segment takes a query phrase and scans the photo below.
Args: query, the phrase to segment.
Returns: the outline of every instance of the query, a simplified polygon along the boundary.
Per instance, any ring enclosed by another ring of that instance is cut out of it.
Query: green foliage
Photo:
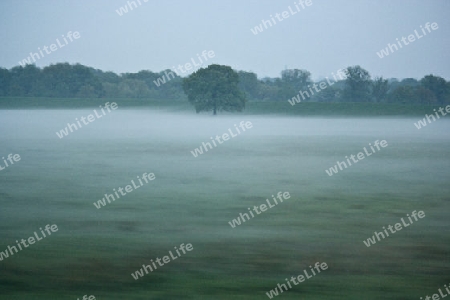
[[[407,78],[403,79],[400,83],[402,85],[414,87],[416,87],[420,85],[420,82],[417,80],[413,78]]]
[[[435,96],[439,104],[444,104],[449,98],[450,91],[449,86],[446,81],[442,77],[431,75],[426,75],[420,82],[423,87],[431,91]]]
[[[264,80],[259,81],[258,93],[257,94],[257,99],[264,101],[280,101],[282,98],[279,97],[278,94],[280,88],[279,87],[276,83],[269,80],[262,79]]]
[[[297,90],[304,89],[306,89],[307,85],[311,83],[311,74],[310,72],[306,70],[292,69],[286,69],[281,72],[281,79],[283,83],[288,84],[293,88]]]
[[[419,104],[423,104],[434,105],[438,103],[437,99],[434,93],[430,90],[422,86],[418,86],[415,91],[416,99],[417,99]]]
[[[374,100],[374,102],[380,103],[381,102],[385,102],[389,88],[388,80],[384,79],[382,78],[384,77],[376,77],[373,82],[372,85],[372,96]]]
[[[214,64],[196,71],[183,81],[183,91],[187,94],[189,102],[194,105],[196,112],[212,111],[215,116],[218,111],[241,111],[244,109],[246,100],[244,92],[240,90],[238,85],[239,81],[239,75],[229,66],[218,65]]]
[[[417,103],[418,101],[417,96],[415,92],[415,88],[410,86],[405,85],[407,86],[400,86],[396,88],[389,94],[388,101],[390,103],[400,103],[404,104],[411,103]]]
[[[311,77],[311,73],[309,71],[297,69],[286,69],[281,72],[281,80],[277,82],[280,89],[279,96],[282,100],[288,99],[296,95],[300,92],[308,89],[307,85],[312,83]]]
[[[183,86],[184,79],[171,70],[164,70],[158,73],[147,70],[143,70],[136,73],[124,73],[119,75],[110,71],[105,72],[78,64],[58,63],[40,69],[34,65],[19,66],[8,69],[0,68],[0,97],[42,97],[65,98],[104,98],[163,99],[176,100],[182,102],[187,99]],[[372,80],[369,72],[358,66],[353,66],[345,69],[346,80],[340,80],[301,102],[317,102],[330,103],[343,102],[402,103],[409,104],[444,105],[450,103],[450,83],[440,76],[428,75],[421,79],[407,78],[400,80],[395,78],[385,79],[381,77],[377,77]],[[275,101],[287,103],[287,100],[297,96],[300,91],[308,91],[313,84],[310,72],[300,69],[288,69],[281,72],[281,77],[259,79],[255,73],[242,71],[237,72],[228,67],[226,72],[222,67],[215,70],[209,69],[214,75],[214,79],[208,77],[206,82],[212,82],[221,96],[220,110],[239,111],[244,107],[245,100],[241,100],[242,92],[249,101]],[[198,84],[206,93],[202,101],[199,95],[194,102],[199,111],[210,110],[215,111],[207,103],[213,98],[208,98],[208,87]],[[221,91],[222,85],[236,86],[238,80],[237,88]],[[219,69],[232,77],[224,76]]]
[[[388,96],[388,102],[393,103],[423,104],[432,105],[444,105],[450,102],[450,92],[449,83],[442,78],[434,75],[427,75],[419,81],[409,78],[402,80],[399,84],[397,81],[395,85],[391,85],[391,90]]]
[[[42,69],[42,75],[39,79],[40,85],[43,87],[42,96],[47,97],[61,97],[59,98],[68,97],[102,97],[104,93],[100,80],[92,73],[90,68],[79,64],[73,65],[66,63],[61,63],[48,66]]]
[[[257,99],[258,97],[258,91],[259,83],[256,74],[251,72],[240,71],[238,72],[239,80],[239,88],[243,91],[245,92],[247,100],[248,99]]]
[[[314,101],[327,103],[338,102],[339,100],[339,91],[331,86],[328,86],[328,87],[324,89],[317,93],[312,97]]]
[[[10,70],[9,85],[9,89],[6,94],[14,94],[18,96],[33,96],[39,89],[39,81],[41,73],[41,70],[34,65],[27,65],[23,67],[19,66],[15,67]]]
[[[346,84],[344,91],[344,97],[347,101],[354,102],[370,102],[370,94],[371,78],[369,72],[359,66],[354,66],[346,68],[346,74],[347,78],[345,82]]]
[[[11,76],[8,70],[3,68],[0,68],[0,96],[3,97],[8,95],[8,91],[10,86]]]

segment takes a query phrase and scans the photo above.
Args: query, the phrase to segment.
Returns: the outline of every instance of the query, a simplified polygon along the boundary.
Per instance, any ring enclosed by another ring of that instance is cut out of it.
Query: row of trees
[[[183,79],[174,72],[167,70],[156,73],[146,70],[135,73],[124,73],[119,75],[113,72],[105,72],[78,64],[58,63],[41,69],[33,65],[19,66],[9,69],[0,68],[0,96],[23,97],[51,97],[68,98],[73,97],[86,98],[99,97],[144,98],[186,100],[186,95],[183,90]],[[441,104],[450,103],[450,83],[438,76],[428,75],[419,80],[408,78],[402,80],[377,77],[372,79],[369,72],[358,65],[344,69],[345,77],[334,74],[328,79],[334,83],[308,97],[302,102],[362,102],[428,104]],[[250,101],[286,101],[293,98],[301,92],[311,90],[314,84],[320,84],[311,80],[311,73],[305,70],[297,69],[288,69],[281,72],[281,77],[258,79],[256,73],[241,71],[233,71],[237,76],[239,89],[244,92],[246,98]]]
[[[70,98],[95,98],[99,97],[118,98],[133,98],[186,99],[181,86],[182,82],[182,78],[173,73],[172,79],[165,84],[156,85],[154,81],[158,82],[158,79],[165,75],[165,72],[155,73],[148,71],[141,71],[137,73],[124,73],[119,75],[113,72],[105,72],[79,64],[71,65],[67,63],[60,63],[41,68],[39,68],[34,65],[18,66],[9,70],[0,68],[0,96],[7,97],[47,97]]]
[[[450,103],[450,83],[440,76],[428,75],[419,80],[412,78],[400,80],[394,78],[388,79],[380,77],[371,78],[370,73],[359,66],[353,66],[342,70],[341,74],[335,74],[318,82],[312,82],[310,71],[295,69],[289,69],[281,72],[281,78],[265,78],[258,81],[256,74],[242,71],[238,72],[240,80],[239,86],[245,91],[248,99],[252,100],[275,101],[285,101],[294,97],[301,92],[313,90],[306,99],[301,100],[305,102],[357,102],[419,104],[441,104]],[[321,81],[327,87],[323,89],[313,88],[314,84],[319,85]]]

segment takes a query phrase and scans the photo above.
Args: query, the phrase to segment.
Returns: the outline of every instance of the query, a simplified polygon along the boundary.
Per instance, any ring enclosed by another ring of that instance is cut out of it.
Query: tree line
[[[287,69],[282,71],[279,78],[258,78],[256,73],[244,71],[232,71],[237,74],[239,88],[244,94],[247,101],[287,101],[301,94],[301,102],[358,102],[420,104],[441,105],[450,103],[450,83],[441,77],[433,75],[427,75],[420,79],[408,78],[402,79],[377,77],[372,78],[368,71],[359,66],[352,66],[343,70],[344,76],[335,76],[314,82],[309,71],[300,69]],[[126,73],[118,74],[108,71],[106,72],[79,64],[59,63],[40,68],[32,64],[22,66],[17,66],[10,69],[0,68],[0,97],[47,97],[70,98],[146,98],[178,100],[182,101],[187,99],[183,86],[184,79],[171,70],[164,70],[157,73],[147,70],[143,70],[136,73]],[[172,78],[164,83],[160,80],[170,72]],[[323,87],[327,83],[326,88],[317,88],[321,82]]]

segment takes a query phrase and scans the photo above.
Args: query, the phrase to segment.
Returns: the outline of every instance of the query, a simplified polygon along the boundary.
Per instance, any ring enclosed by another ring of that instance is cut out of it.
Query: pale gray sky
[[[285,67],[305,69],[311,72],[314,78],[327,76],[341,68],[353,65],[361,65],[374,76],[405,78],[410,77],[418,78],[431,73],[450,79],[450,17],[450,0],[311,0],[313,4],[255,36],[250,29],[260,24],[262,19],[269,20],[269,16],[287,11],[289,6],[295,11],[295,4],[300,0],[232,0],[222,1],[200,0],[147,0],[134,0],[139,6],[120,17],[115,10],[127,4],[127,0],[1,0],[0,5],[0,38],[3,42],[0,58],[0,67],[10,68],[15,66],[31,52],[38,52],[38,47],[49,46],[70,31],[78,31],[82,37],[37,60],[36,65],[43,66],[59,62],[79,63],[106,71],[110,70],[118,73],[133,72],[146,69],[156,72],[180,64],[185,64],[204,50],[213,50],[216,56],[206,62],[229,65],[235,69],[256,72],[260,78],[266,76],[277,77]],[[428,22],[436,22],[439,28],[380,60],[376,53],[397,39],[412,34]]]

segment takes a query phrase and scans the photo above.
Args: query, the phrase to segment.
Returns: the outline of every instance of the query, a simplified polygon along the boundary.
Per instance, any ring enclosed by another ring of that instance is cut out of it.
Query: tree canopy
[[[194,105],[196,112],[212,111],[215,116],[218,111],[242,111],[245,106],[246,98],[244,92],[239,89],[239,75],[231,67],[227,66],[213,64],[206,68],[202,68],[192,74],[183,80],[183,91],[187,94],[189,102]]]
[[[351,102],[370,102],[370,92],[371,78],[369,72],[359,66],[347,67],[346,72],[347,78],[345,81],[346,86],[344,90],[344,96]]]
[[[136,73],[125,73],[119,74],[109,71],[103,71],[79,64],[58,63],[41,68],[32,64],[14,67],[10,69],[0,68],[0,97],[41,97],[64,98],[132,98],[188,101],[189,95],[183,87],[184,78],[169,69],[158,72],[143,70]],[[246,101],[288,101],[303,91],[308,91],[310,87],[321,82],[326,83],[325,79],[312,81],[310,71],[299,69],[287,69],[280,72],[280,76],[275,78],[258,78],[256,73],[245,71],[235,71],[226,66],[213,65],[197,71],[197,75],[192,74],[186,82],[197,83],[190,87],[195,94],[190,96],[198,111],[209,110],[215,112],[210,102],[214,94],[216,105],[216,114],[219,110],[238,111],[243,109]],[[426,75],[422,79],[408,78],[401,79],[376,77],[372,79],[368,71],[359,66],[346,68],[346,78],[341,76],[335,77],[332,85],[326,84],[326,88],[301,101],[304,102],[360,102],[441,105],[450,104],[450,83],[443,78],[432,74]],[[210,92],[212,97],[207,96]]]

